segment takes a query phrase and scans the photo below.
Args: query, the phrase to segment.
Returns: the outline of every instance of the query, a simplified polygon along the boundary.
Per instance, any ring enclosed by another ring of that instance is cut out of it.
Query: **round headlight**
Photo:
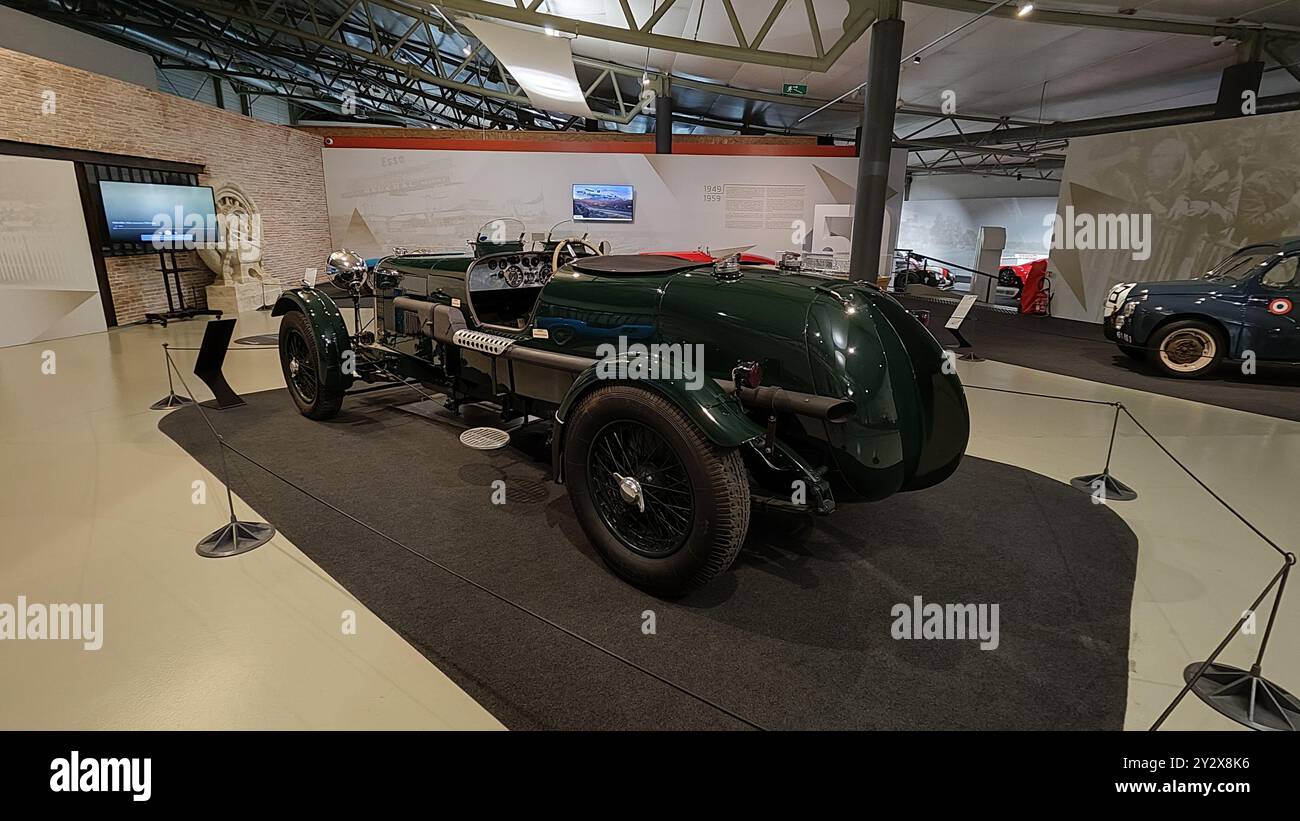
[[[367,274],[367,267],[363,258],[355,252],[343,249],[332,252],[327,260],[326,273],[337,287],[350,291],[360,288],[364,282]]]

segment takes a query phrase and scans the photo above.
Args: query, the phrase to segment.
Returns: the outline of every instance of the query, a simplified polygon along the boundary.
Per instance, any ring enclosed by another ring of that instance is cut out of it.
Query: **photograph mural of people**
[[[1300,113],[1288,112],[1072,139],[1056,214],[1060,236],[1052,249],[1050,266],[1057,281],[1052,313],[1063,317],[1100,322],[1106,292],[1118,282],[1175,280],[1197,275],[1243,245],[1300,233],[1300,149],[1294,137],[1300,126]]]

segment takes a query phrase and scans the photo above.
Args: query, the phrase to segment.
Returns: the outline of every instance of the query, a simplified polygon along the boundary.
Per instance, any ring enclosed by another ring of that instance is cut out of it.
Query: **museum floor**
[[[95,653],[68,642],[4,642],[0,647],[0,728],[498,728],[502,725],[284,537],[240,558],[211,562],[193,554],[195,540],[223,523],[221,484],[158,428],[160,415],[147,407],[166,392],[160,342],[195,346],[204,326],[192,321],[167,327],[133,327],[102,334],[1,350],[0,474],[0,601],[104,602],[106,640]],[[1131,613],[1127,727],[1144,729],[1177,691],[1185,665],[1205,657],[1280,565],[1279,559],[1133,428],[1122,421],[1113,472],[1141,494],[1136,501],[1111,505],[1139,538],[1138,566]],[[1300,528],[1294,466],[1300,459],[1300,424],[989,361],[962,365],[966,384],[1122,402],[1181,459],[1256,525],[1285,545]],[[971,389],[972,455],[1019,466],[1059,480],[1100,470],[1112,418],[1106,408]],[[1265,673],[1294,692],[1300,685],[1300,657],[1293,651],[1300,626],[1300,607],[1294,594],[1281,613]],[[283,386],[272,351],[232,347],[225,370],[235,390],[247,393]],[[1169,728],[1235,728],[1199,702],[1189,699],[1170,718]],[[255,313],[241,316],[236,338],[274,331],[277,320]],[[1235,639],[1222,660],[1248,667],[1257,636]],[[343,610],[356,611],[356,635],[339,629]],[[193,504],[194,481],[207,482],[207,505]],[[46,349],[57,354],[55,374],[41,372]],[[176,353],[187,373],[191,354]]]

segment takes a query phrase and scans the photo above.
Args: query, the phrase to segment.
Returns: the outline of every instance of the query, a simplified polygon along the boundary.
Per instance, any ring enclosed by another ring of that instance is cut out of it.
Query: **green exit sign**
[[[801,96],[806,96],[808,88],[806,84],[784,83],[782,93],[786,95]]]

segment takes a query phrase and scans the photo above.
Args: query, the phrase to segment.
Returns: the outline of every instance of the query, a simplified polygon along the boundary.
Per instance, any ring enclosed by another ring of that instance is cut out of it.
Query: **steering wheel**
[[[553,252],[551,262],[551,270],[552,276],[560,267],[559,259],[562,251],[571,246],[582,246],[591,251],[593,255],[601,255],[601,250],[583,238],[577,237],[569,237],[559,242],[556,246]],[[570,260],[577,258],[578,254],[569,251]]]

